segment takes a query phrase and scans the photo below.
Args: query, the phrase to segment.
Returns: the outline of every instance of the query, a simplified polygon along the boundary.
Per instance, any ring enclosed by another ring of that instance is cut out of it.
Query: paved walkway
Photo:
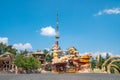
[[[0,74],[0,80],[120,80],[120,74],[117,75],[113,74],[102,74],[88,73],[74,74],[54,74],[49,73],[45,74],[16,74],[18,75],[14,74]]]

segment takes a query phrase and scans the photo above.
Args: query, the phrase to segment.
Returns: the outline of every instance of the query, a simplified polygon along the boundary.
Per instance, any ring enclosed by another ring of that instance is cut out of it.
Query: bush
[[[15,57],[15,61],[14,62],[16,66],[25,68],[27,70],[32,69],[36,69],[40,67],[41,65],[41,63],[39,62],[40,61],[31,56],[30,57],[26,57],[22,55],[18,55]]]

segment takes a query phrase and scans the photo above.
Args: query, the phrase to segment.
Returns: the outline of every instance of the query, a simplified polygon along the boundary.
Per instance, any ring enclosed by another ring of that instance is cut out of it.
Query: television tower
[[[56,43],[55,43],[57,47],[58,50],[59,48],[59,40],[60,36],[58,30],[59,30],[58,21],[58,13],[57,11],[56,18],[56,33],[55,37],[56,39]]]

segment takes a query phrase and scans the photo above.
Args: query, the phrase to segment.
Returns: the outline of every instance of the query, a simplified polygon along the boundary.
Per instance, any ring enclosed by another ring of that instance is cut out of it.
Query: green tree
[[[43,52],[44,54],[48,54],[50,52],[46,49],[44,49]]]
[[[102,67],[103,62],[104,64],[105,58],[100,55],[102,54],[99,54],[96,58],[96,67],[100,69],[102,68]]]
[[[93,58],[92,56],[91,61],[91,65],[92,71],[95,67],[96,69],[96,58]]]
[[[23,67],[27,69],[27,70],[30,69],[36,69],[40,67],[40,63],[39,60],[38,60],[31,56],[32,57],[24,57],[24,63]]]
[[[7,45],[2,43],[0,43],[0,54],[3,54],[5,51],[5,49]]]
[[[52,55],[48,54],[46,56],[46,62],[52,62]]]
[[[101,56],[100,59],[99,65],[99,69],[103,68],[102,67],[103,62],[104,64],[105,58]]]
[[[7,47],[6,45],[5,51],[8,52],[9,52],[15,55],[17,54],[17,50],[16,49],[11,46],[13,45],[8,45]]]
[[[46,62],[52,62],[52,55],[48,54],[51,52],[49,51],[45,49],[44,48],[43,52],[45,55],[46,56],[45,59]]]
[[[15,58],[15,61],[14,62],[16,66],[21,67],[24,65],[24,56],[19,54],[19,56],[18,54]]]
[[[14,62],[16,66],[21,67],[22,67],[28,70],[29,69],[36,69],[42,66],[41,65],[41,64],[38,59],[33,58],[35,57],[29,56],[31,57],[26,57],[20,54],[15,57],[15,61]]]
[[[0,54],[2,54],[6,52],[9,52],[15,55],[17,54],[17,50],[16,49],[11,46],[13,45],[8,45],[1,43],[0,44]]]
[[[28,52],[25,48],[25,50],[21,50],[20,53],[22,55],[27,55],[29,51]]]
[[[105,60],[106,60],[111,57],[108,52],[107,54],[106,52]]]

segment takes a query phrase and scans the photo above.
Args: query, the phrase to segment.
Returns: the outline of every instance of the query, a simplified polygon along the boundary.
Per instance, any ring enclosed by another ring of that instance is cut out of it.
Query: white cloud
[[[99,55],[103,56],[101,57],[106,57],[106,55],[107,53],[111,56],[112,56],[114,55],[110,52],[98,52],[94,53],[93,52],[92,56],[95,57]]]
[[[107,53],[111,56],[112,56],[114,55],[110,52],[99,52],[94,54],[97,54],[95,55],[101,54],[102,57],[105,57]]]
[[[91,52],[85,52],[83,53],[79,53],[81,56],[86,55],[94,56],[93,55],[95,54]]]
[[[8,38],[6,37],[0,37],[0,43],[7,44],[8,42]]]
[[[26,50],[32,49],[32,45],[29,43],[24,43],[26,44],[18,43],[20,44],[15,44],[14,43],[13,48],[15,48],[19,50],[23,50],[28,49]]]
[[[81,55],[91,54],[92,57],[95,57],[100,54],[103,58],[104,56],[105,58],[106,54],[107,53],[111,56],[112,56],[114,55],[110,52],[97,52],[94,53],[90,52],[86,52],[79,55]]]
[[[120,14],[120,8],[113,8],[111,9],[105,9],[101,11],[100,11],[96,14],[93,16],[99,16],[105,14],[110,14],[108,15],[113,14]]]
[[[52,26],[48,26],[46,27],[41,29],[41,33],[40,34],[44,36],[55,36],[56,33],[54,28]]]

